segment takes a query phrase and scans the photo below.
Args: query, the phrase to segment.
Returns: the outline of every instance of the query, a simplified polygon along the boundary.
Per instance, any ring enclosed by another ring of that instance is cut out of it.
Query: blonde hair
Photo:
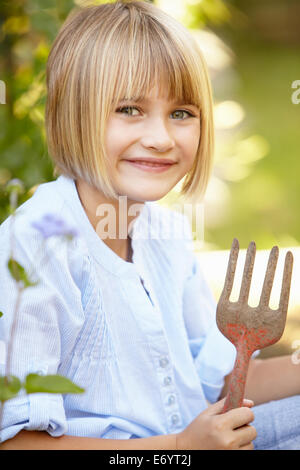
[[[204,195],[211,171],[214,147],[213,105],[211,85],[206,64],[198,45],[188,30],[173,18],[157,7],[145,1],[118,0],[114,3],[81,6],[73,9],[62,26],[53,44],[48,58],[46,74],[47,80],[47,96],[45,121],[48,151],[55,165],[54,175],[63,174],[74,178],[81,178],[102,192],[109,198],[118,198],[108,172],[110,161],[104,147],[107,120],[115,104],[123,99],[144,97],[155,84],[163,91],[167,90],[168,100],[176,99],[195,104],[200,111],[200,122],[201,136],[194,164],[191,170],[186,174],[181,189],[181,196],[199,199]]]

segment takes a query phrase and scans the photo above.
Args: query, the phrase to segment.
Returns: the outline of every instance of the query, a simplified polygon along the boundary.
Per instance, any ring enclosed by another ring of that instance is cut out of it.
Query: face
[[[142,102],[129,101],[119,102],[111,113],[107,123],[106,148],[111,164],[112,179],[115,190],[120,195],[126,195],[129,200],[141,202],[158,200],[166,195],[186,174],[192,167],[195,159],[200,137],[200,112],[196,106],[186,103],[180,105],[169,101],[163,96],[158,96],[156,89],[154,87]],[[154,159],[159,161],[160,166],[156,167],[130,161],[136,159]],[[173,163],[168,165],[164,163],[165,158]]]

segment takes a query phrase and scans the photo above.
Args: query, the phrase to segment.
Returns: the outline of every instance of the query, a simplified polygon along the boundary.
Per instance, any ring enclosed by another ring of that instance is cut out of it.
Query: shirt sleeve
[[[63,354],[71,353],[73,340],[76,336],[76,331],[80,326],[80,293],[75,284],[66,265],[67,257],[63,259],[66,249],[58,238],[46,241],[48,245],[40,246],[45,241],[40,238],[38,243],[36,234],[30,232],[29,237],[22,233],[15,241],[14,257],[29,273],[33,265],[37,269],[37,273],[30,278],[35,281],[39,281],[38,285],[24,289],[22,296],[18,299],[17,283],[12,278],[7,266],[10,250],[8,237],[1,232],[0,265],[0,311],[4,313],[0,320],[0,375],[5,375],[9,352],[10,358],[10,374],[17,376],[22,382],[28,373],[38,373],[43,375],[59,373],[59,368]],[[46,431],[53,436],[61,436],[67,432],[67,424],[64,406],[63,396],[59,394],[41,393],[27,395],[23,389],[18,396],[5,402],[3,409],[1,424],[1,442],[13,437],[21,430],[33,430]],[[8,347],[11,337],[14,329],[12,347]],[[66,336],[68,340],[62,342],[62,336]],[[19,301],[17,317],[15,311]],[[54,245],[50,248],[52,241]]]
[[[192,237],[190,229],[189,239],[186,244],[185,257],[187,261],[188,270],[188,274],[185,280],[183,294],[183,314],[189,342],[190,349],[194,362],[206,399],[212,403],[218,400],[224,384],[225,376],[229,374],[232,370],[234,365],[236,355],[236,351],[234,346],[219,330],[216,323],[216,302],[202,272],[199,261],[193,250]]]

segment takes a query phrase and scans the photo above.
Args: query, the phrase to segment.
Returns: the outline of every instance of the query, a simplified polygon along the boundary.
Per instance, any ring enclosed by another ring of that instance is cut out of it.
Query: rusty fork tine
[[[254,351],[269,346],[279,340],[284,330],[288,305],[293,265],[293,256],[290,251],[286,254],[279,305],[277,311],[268,307],[279,254],[279,247],[273,247],[270,254],[259,305],[253,308],[248,305],[248,300],[254,264],[256,249],[255,243],[251,242],[248,247],[239,298],[237,302],[231,303],[223,300],[230,296],[238,253],[238,244],[237,239],[232,247],[223,291],[217,306],[216,318],[218,327],[223,334],[236,348],[236,360],[229,380],[227,397],[222,412],[224,413],[234,408],[242,406],[247,376],[250,360]]]
[[[243,304],[248,302],[249,293],[250,289],[252,275],[255,257],[256,250],[256,246],[254,242],[251,242],[248,247],[246,257],[243,274],[241,287],[238,302]]]
[[[220,299],[222,299],[222,301],[229,301],[233,285],[238,255],[239,249],[239,244],[237,239],[235,238],[232,243],[227,269],[224,286],[223,289]]]
[[[269,258],[263,286],[260,299],[259,306],[262,307],[266,307],[269,305],[270,297],[274,279],[277,264],[279,253],[279,248],[276,246],[274,246],[271,251]]]
[[[286,314],[288,306],[290,290],[291,280],[292,271],[293,267],[293,256],[291,252],[290,251],[286,253],[284,271],[283,275],[281,292],[279,304],[279,309],[277,309],[285,314]]]

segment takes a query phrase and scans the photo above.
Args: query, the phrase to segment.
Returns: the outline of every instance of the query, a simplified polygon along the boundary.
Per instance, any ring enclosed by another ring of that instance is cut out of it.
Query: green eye
[[[125,106],[127,107],[122,107],[117,109],[117,112],[119,112],[123,114],[124,114],[123,111],[124,110],[130,110],[132,111],[134,109],[138,110],[137,108],[130,106]],[[132,115],[131,111],[130,113],[127,114]]]
[[[187,117],[193,117],[193,116],[190,112],[183,110],[177,110],[172,114],[179,113],[185,113],[189,116]]]
[[[134,110],[138,110],[136,111],[140,112],[139,109],[133,106],[124,106],[126,107],[121,107],[116,110],[116,112],[123,114],[126,114],[130,116],[135,116],[137,115],[133,115],[132,112]],[[187,119],[189,117],[193,117],[195,116],[191,113],[185,110],[183,110],[177,109],[179,110],[175,110],[171,115],[175,115],[175,113],[183,113],[187,114],[187,118],[183,118],[183,120]],[[175,120],[179,120],[181,119],[177,119]]]

